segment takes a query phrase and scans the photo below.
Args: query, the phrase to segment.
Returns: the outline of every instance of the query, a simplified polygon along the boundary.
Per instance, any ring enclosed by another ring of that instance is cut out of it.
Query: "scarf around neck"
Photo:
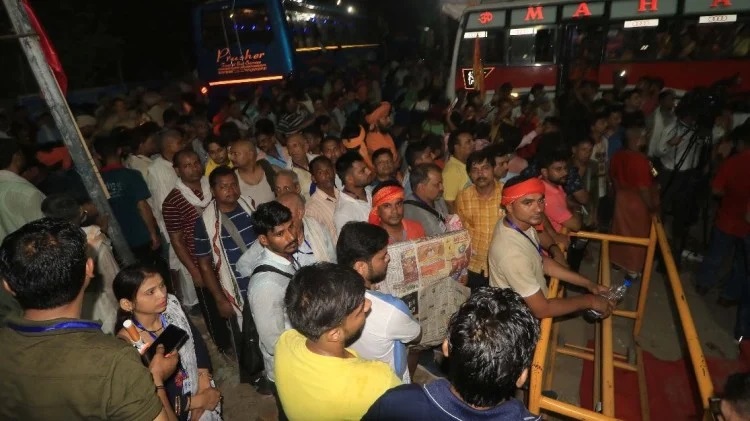
[[[203,198],[202,201],[191,188],[184,184],[182,180],[178,179],[176,183],[176,188],[180,191],[187,202],[201,210],[206,208],[212,200],[212,196],[208,180],[206,177],[202,177],[200,181]]]

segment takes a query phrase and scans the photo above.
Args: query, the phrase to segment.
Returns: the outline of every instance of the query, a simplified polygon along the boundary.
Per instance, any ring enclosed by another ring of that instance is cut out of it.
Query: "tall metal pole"
[[[113,214],[108,201],[109,194],[103,182],[88,148],[78,128],[73,115],[45,58],[37,35],[29,22],[28,15],[18,0],[2,0],[19,41],[40,89],[41,94],[45,101],[75,165],[76,170],[79,174],[90,196],[100,213],[109,216],[109,236],[120,260],[126,264],[134,261],[133,255],[122,233],[122,229]]]

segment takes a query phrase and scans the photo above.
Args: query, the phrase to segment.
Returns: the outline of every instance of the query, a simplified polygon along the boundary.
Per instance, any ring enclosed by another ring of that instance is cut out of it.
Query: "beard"
[[[382,282],[386,277],[387,273],[385,271],[381,274],[375,273],[374,274],[371,268],[368,275],[368,281],[372,284],[376,284]]]
[[[565,185],[567,181],[567,177],[563,177],[555,180],[548,180],[552,183],[559,186],[563,186]]]

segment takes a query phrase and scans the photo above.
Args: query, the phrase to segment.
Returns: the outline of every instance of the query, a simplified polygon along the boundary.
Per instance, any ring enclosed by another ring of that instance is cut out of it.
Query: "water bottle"
[[[632,280],[630,278],[626,277],[620,285],[614,285],[605,293],[601,295],[616,304],[620,302],[623,298],[632,284]],[[593,322],[601,318],[602,314],[594,309],[589,309],[584,313],[584,317],[588,322]]]

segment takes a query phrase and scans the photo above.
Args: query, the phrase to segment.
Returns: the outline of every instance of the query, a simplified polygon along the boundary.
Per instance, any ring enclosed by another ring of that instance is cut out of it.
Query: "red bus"
[[[645,76],[663,78],[666,87],[681,93],[697,86],[709,86],[718,80],[738,76],[739,91],[750,91],[750,0],[602,0],[596,1],[546,0],[528,1],[494,0],[467,8],[461,18],[455,44],[447,93],[449,98],[455,97],[457,91],[473,89],[473,59],[476,37],[479,41],[487,91],[494,91],[507,81],[522,93],[538,82],[559,92],[568,82],[587,79],[596,81],[603,87],[611,86],[619,77],[632,85]]]

